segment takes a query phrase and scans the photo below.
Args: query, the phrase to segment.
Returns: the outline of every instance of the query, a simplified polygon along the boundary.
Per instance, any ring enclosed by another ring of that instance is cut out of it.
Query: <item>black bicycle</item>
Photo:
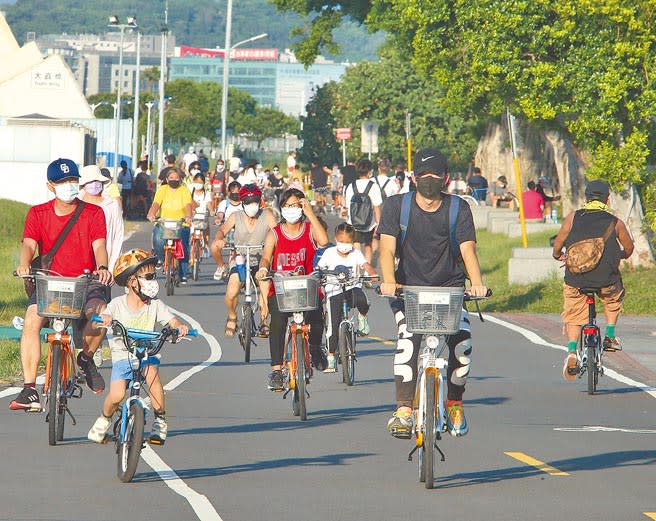
[[[579,291],[586,296],[586,303],[588,307],[588,322],[581,329],[579,341],[577,347],[578,373],[579,379],[587,372],[587,384],[588,394],[593,395],[596,391],[598,383],[599,377],[604,374],[604,369],[602,361],[603,352],[601,334],[600,330],[596,323],[596,318],[597,314],[596,309],[595,296],[599,293],[599,289],[595,288],[580,288]]]

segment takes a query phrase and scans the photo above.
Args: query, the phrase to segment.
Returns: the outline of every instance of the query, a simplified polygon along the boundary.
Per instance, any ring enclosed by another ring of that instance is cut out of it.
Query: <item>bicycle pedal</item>
[[[158,446],[164,445],[165,441],[157,437],[152,437],[147,441],[152,445],[160,445]]]
[[[26,408],[23,410],[27,413],[40,413],[44,411],[45,409],[39,405],[40,406],[34,406],[27,408]]]

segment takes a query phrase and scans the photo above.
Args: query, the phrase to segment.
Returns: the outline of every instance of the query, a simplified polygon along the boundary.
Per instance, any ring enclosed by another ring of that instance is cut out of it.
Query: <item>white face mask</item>
[[[193,183],[193,186],[195,190],[202,190],[204,187],[205,186],[201,183]]]
[[[336,242],[336,247],[338,252],[341,253],[345,254],[350,253],[353,249],[353,244],[351,243]]]
[[[216,170],[218,171],[216,172],[223,172],[225,168],[226,167],[222,164],[217,164]]]
[[[301,219],[302,213],[302,208],[290,208],[286,207],[281,210],[282,217],[289,223],[293,224],[297,222]]]
[[[57,199],[65,203],[70,203],[78,196],[79,192],[79,186],[76,181],[75,183],[68,183],[53,185],[55,193]]]
[[[153,299],[157,297],[159,290],[159,284],[157,280],[140,280],[141,294],[149,298]]]
[[[257,203],[248,203],[250,204],[243,205],[244,212],[245,212],[247,216],[251,217],[255,217],[259,211],[261,206]]]

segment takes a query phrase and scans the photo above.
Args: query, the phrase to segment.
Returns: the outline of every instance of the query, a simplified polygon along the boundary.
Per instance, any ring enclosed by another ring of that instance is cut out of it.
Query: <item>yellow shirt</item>
[[[160,204],[160,216],[162,219],[179,220],[187,217],[188,215],[186,208],[187,205],[191,205],[192,201],[191,194],[185,186],[181,186],[175,190],[166,185],[162,185],[157,190],[154,199],[154,203]]]
[[[110,182],[107,186],[106,184],[104,191],[107,196],[114,198],[120,198],[121,196],[120,192],[116,183],[112,182]]]

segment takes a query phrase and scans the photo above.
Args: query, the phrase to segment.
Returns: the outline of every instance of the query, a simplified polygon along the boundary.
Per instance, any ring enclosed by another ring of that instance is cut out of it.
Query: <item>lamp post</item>
[[[116,15],[109,16],[109,23],[108,28],[120,29],[119,60],[119,64],[117,90],[117,98],[115,112],[115,139],[114,172],[114,180],[116,180],[118,173],[118,167],[120,128],[119,130],[120,118],[120,104],[122,88],[123,62],[123,56],[124,34],[126,29],[134,29],[138,28],[135,17],[131,16],[127,18],[127,23],[120,23]]]
[[[161,29],[161,43],[160,66],[160,75],[158,87],[159,92],[158,131],[158,142],[156,164],[157,165],[156,174],[162,169],[163,154],[164,126],[164,96],[167,60],[166,62],[167,41],[168,29],[168,0],[165,3],[164,23]]]
[[[151,151],[152,145],[151,119],[151,113],[152,107],[156,104],[153,102],[146,102],[145,105],[147,109],[147,126],[146,149],[146,155],[147,153],[149,163],[152,163],[152,155]]]
[[[92,111],[93,116],[95,117],[95,110],[100,106],[106,105],[109,103],[106,101],[101,101],[101,102],[89,104]]]
[[[135,169],[138,161],[138,148],[137,144],[138,138],[138,129],[140,105],[140,55],[141,33],[137,28],[137,37],[136,41],[137,45],[136,50],[136,71],[134,99],[133,124],[132,145],[132,168]]]
[[[227,116],[229,78],[229,64],[232,52],[236,48],[240,46],[266,37],[267,33],[260,34],[239,42],[231,46],[232,5],[232,0],[228,0],[226,20],[226,31],[224,51],[223,78],[221,114],[221,157],[227,162],[226,151],[226,138]]]

